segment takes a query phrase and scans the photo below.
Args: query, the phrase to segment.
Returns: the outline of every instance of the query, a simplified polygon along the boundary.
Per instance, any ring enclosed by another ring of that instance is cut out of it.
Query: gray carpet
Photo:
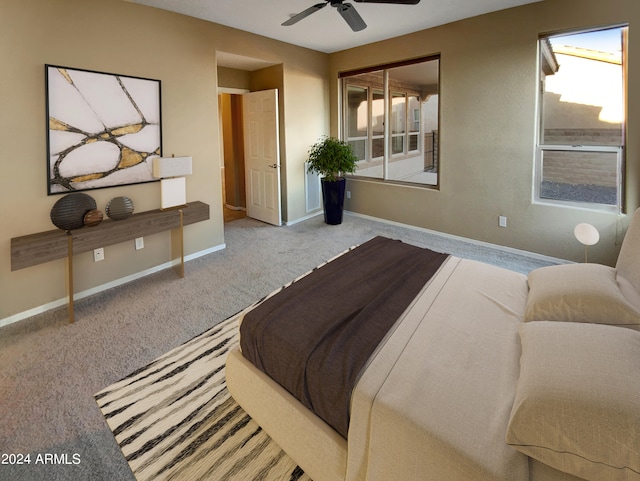
[[[188,262],[185,279],[179,279],[170,269],[78,301],[75,308],[76,322],[68,325],[66,309],[57,309],[0,329],[0,453],[30,454],[30,465],[0,464],[0,480],[133,481],[133,476],[93,398],[94,394],[204,331],[275,289],[349,247],[377,235],[383,235],[435,250],[484,261],[521,272],[549,264],[537,258],[499,250],[347,215],[342,226],[326,226],[320,216],[292,226],[276,228],[250,219],[237,220],[225,226],[226,249]]]

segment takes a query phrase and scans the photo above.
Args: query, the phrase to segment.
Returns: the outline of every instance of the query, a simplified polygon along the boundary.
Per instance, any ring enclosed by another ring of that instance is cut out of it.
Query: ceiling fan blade
[[[327,5],[327,3],[318,3],[297,14],[292,16],[292,17],[280,25],[285,26],[289,26],[294,24],[305,18],[315,12],[319,10]]]
[[[359,31],[365,29],[367,25],[362,18],[351,4],[347,3],[336,5],[337,10],[354,32],[355,31]]]
[[[421,1],[419,0],[354,0],[355,2],[362,3],[371,3],[392,4],[415,5]]]

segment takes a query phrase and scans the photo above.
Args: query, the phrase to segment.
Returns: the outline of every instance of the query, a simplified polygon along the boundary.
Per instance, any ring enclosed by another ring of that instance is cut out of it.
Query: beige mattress
[[[578,479],[535,462],[506,444],[505,435],[519,371],[520,346],[518,332],[527,299],[527,283],[525,275],[477,262],[451,257],[417,297],[376,353],[359,381],[353,394],[348,442],[302,405],[287,392],[243,358],[238,349],[231,352],[227,362],[227,383],[232,396],[305,471],[315,481],[388,481],[392,479],[518,481],[574,481]]]

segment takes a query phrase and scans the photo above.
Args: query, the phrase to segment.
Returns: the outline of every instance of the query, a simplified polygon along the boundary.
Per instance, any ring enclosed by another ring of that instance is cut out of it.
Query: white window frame
[[[620,213],[622,206],[623,174],[623,147],[609,146],[593,146],[550,144],[538,144],[536,151],[534,185],[535,189],[534,194],[534,202],[541,204],[598,210]],[[616,165],[616,205],[591,202],[572,201],[568,200],[547,198],[541,197],[541,189],[543,178],[543,155],[545,151],[586,152],[584,153],[593,152],[613,153],[617,155]]]
[[[543,39],[555,36],[585,33],[617,28],[628,28],[628,25],[610,25],[612,26],[576,31],[559,32],[553,35],[540,36],[538,40],[537,73],[537,99],[536,126],[536,144],[534,164],[534,174],[533,203],[578,208],[618,213],[622,213],[624,192],[624,156],[626,141],[624,134],[623,137],[624,146],[588,145],[548,144],[540,143],[543,136],[543,112],[544,84],[542,76],[541,53],[541,43]],[[543,154],[548,151],[585,152],[600,152],[616,154],[616,205],[608,204],[547,198],[541,197],[541,190],[543,179]],[[625,71],[623,68],[624,97],[626,98],[627,87]],[[628,44],[623,46],[623,63],[627,57],[626,51]],[[623,121],[623,133],[626,128]]]

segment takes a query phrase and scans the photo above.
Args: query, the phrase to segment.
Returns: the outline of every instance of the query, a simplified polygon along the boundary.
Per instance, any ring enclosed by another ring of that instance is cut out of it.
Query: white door
[[[278,120],[278,92],[274,89],[243,94],[243,115],[245,158],[245,170],[247,215],[258,220],[275,225],[281,225],[280,170]]]

